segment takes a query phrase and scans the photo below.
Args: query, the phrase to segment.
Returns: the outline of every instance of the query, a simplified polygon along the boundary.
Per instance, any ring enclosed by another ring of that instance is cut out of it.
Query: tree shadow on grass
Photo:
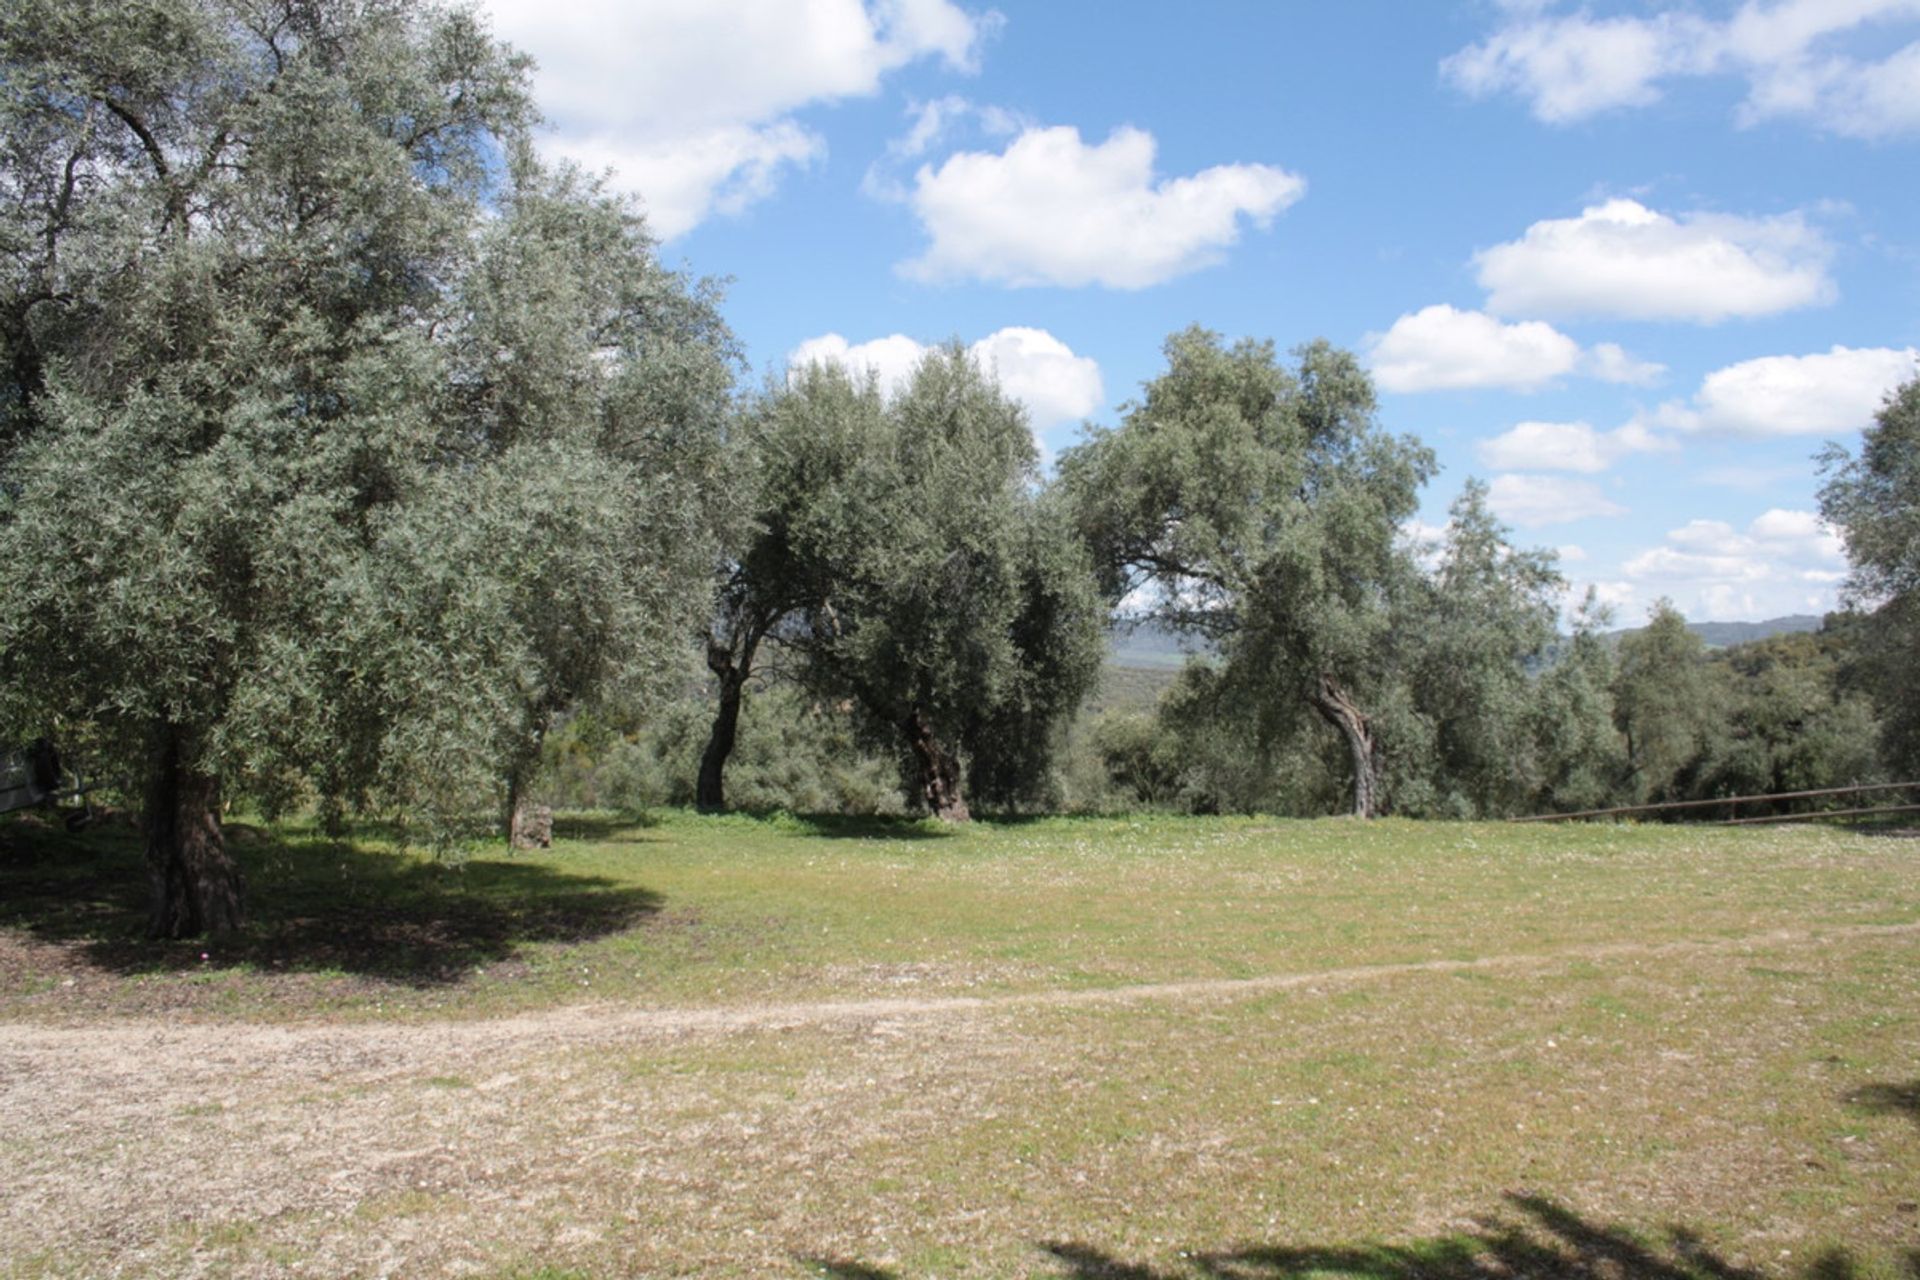
[[[1863,1086],[1846,1094],[1844,1099],[1847,1103],[1877,1112],[1903,1115],[1920,1124],[1920,1079],[1903,1083],[1879,1083]]]
[[[1680,1226],[1668,1227],[1657,1242],[1624,1228],[1595,1223],[1546,1198],[1509,1194],[1509,1213],[1484,1220],[1472,1231],[1403,1245],[1356,1244],[1267,1246],[1187,1253],[1187,1261],[1169,1269],[1129,1261],[1079,1242],[1041,1242],[1037,1247],[1049,1260],[1033,1273],[1059,1280],[1284,1280],[1315,1277],[1361,1280],[1753,1280],[1767,1274],[1729,1262],[1705,1244],[1699,1233]],[[1801,1280],[1858,1280],[1864,1265],[1845,1250],[1832,1250],[1803,1263],[1789,1274]],[[900,1280],[893,1272],[839,1259],[799,1258],[804,1267],[831,1280]],[[1910,1273],[1920,1278],[1920,1260],[1906,1259]]]
[[[795,833],[807,837],[845,840],[918,841],[936,841],[950,838],[956,833],[950,826],[922,817],[875,815],[811,814],[794,816],[787,819]]]
[[[1881,818],[1864,817],[1853,820],[1846,828],[1849,834],[1854,834],[1887,839],[1906,840],[1920,840],[1920,822],[1916,822],[1915,815],[1908,813]]]
[[[651,842],[663,837],[641,834],[660,825],[659,817],[647,813],[627,814],[591,812],[555,814],[553,821],[554,838],[589,843],[635,844]]]
[[[148,884],[139,836],[123,826],[74,835],[9,823],[5,853],[0,855],[0,925],[73,950],[92,966],[124,977],[249,967],[263,971],[336,971],[424,989],[459,982],[477,966],[509,959],[526,943],[583,942],[631,928],[658,912],[663,899],[653,891],[602,877],[567,873],[523,857],[487,857],[450,867],[420,856],[351,843],[289,837],[242,825],[229,827],[229,851],[246,875],[248,923],[240,932],[216,941],[161,942],[145,938]]]
[[[895,1273],[855,1262],[823,1258],[804,1257],[795,1260],[815,1274],[834,1280],[895,1280]]]

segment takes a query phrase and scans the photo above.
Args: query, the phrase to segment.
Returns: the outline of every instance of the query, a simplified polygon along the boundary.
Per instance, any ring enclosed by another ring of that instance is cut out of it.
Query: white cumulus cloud
[[[802,368],[814,364],[837,364],[858,375],[872,374],[877,380],[883,396],[891,397],[902,389],[927,350],[926,346],[907,336],[896,334],[855,344],[837,332],[803,340],[788,356],[789,368]]]
[[[1150,134],[1130,126],[1116,129],[1105,142],[1089,145],[1072,126],[1026,129],[1000,153],[962,152],[920,168],[906,197],[931,241],[924,252],[900,267],[908,277],[931,281],[973,279],[1014,286],[1055,285],[1137,289],[1157,284],[1216,263],[1239,238],[1244,221],[1263,228],[1304,193],[1303,178],[1265,164],[1222,164],[1186,177],[1158,179],[1154,170],[1156,143]]]
[[[1671,5],[1643,15],[1596,17],[1586,9],[1556,15],[1548,2],[1508,6],[1508,19],[1489,36],[1442,61],[1442,76],[1473,97],[1512,92],[1528,100],[1534,115],[1545,123],[1566,124],[1609,111],[1645,106],[1660,99],[1663,83],[1688,77],[1729,76],[1745,81],[1746,93],[1735,114],[1742,126],[1780,117],[1803,118],[1832,133],[1869,139],[1920,133],[1920,40],[1887,50],[1885,37],[1920,19],[1920,0],[1746,0],[1722,21],[1702,16],[1694,8]],[[1870,56],[1841,43],[1863,39],[1881,41]]]
[[[1385,390],[1397,392],[1486,387],[1504,387],[1521,390],[1536,389],[1570,372],[1580,363],[1580,344],[1542,321],[1507,324],[1478,311],[1462,311],[1448,305],[1434,305],[1400,317],[1386,333],[1373,338],[1367,347],[1374,378]]]
[[[1769,356],[1737,363],[1708,374],[1690,403],[1669,402],[1655,414],[1658,421],[1682,430],[1750,437],[1838,436],[1864,428],[1872,421],[1889,390],[1920,372],[1920,348],[1852,348],[1836,345],[1825,353],[1796,356]]]
[[[1479,283],[1488,291],[1487,308],[1498,315],[1593,316],[1714,323],[1728,318],[1766,315],[1833,300],[1837,293],[1827,271],[1831,250],[1825,238],[1798,214],[1759,218],[1700,213],[1671,217],[1623,197],[1587,208],[1576,218],[1536,221],[1518,239],[1479,251],[1474,257]]]
[[[1592,377],[1605,382],[1638,386],[1649,386],[1661,380],[1667,372],[1666,367],[1656,362],[1639,360],[1614,343],[1597,343],[1586,352],[1582,370]]]
[[[1104,400],[1100,371],[1094,359],[1076,355],[1068,346],[1043,329],[1008,326],[976,342],[969,349],[985,367],[995,372],[1004,390],[1027,406],[1036,430],[1086,418],[1099,408]]]
[[[620,188],[641,194],[649,228],[662,239],[673,239],[715,214],[736,214],[772,193],[785,169],[809,165],[825,153],[824,141],[791,121],[764,127],[724,126],[698,134],[651,142],[615,134],[581,133],[564,141],[565,154],[591,171],[613,170]]]
[[[1610,109],[1650,104],[1660,96],[1655,81],[1689,65],[1707,25],[1685,15],[1669,14],[1647,19],[1627,17],[1595,19],[1583,13],[1575,16],[1551,18],[1529,13],[1482,41],[1449,57],[1441,64],[1444,77],[1476,98],[1499,92],[1517,92],[1529,98],[1536,117],[1550,123],[1566,123]]]
[[[1631,423],[1611,431],[1601,431],[1584,422],[1565,423],[1526,421],[1475,446],[1481,461],[1494,469],[1520,471],[1565,471],[1590,474],[1603,472],[1631,453],[1672,451],[1676,446],[1639,423]]]
[[[1834,607],[1836,589],[1847,573],[1844,546],[1838,534],[1814,513],[1775,508],[1765,512],[1740,531],[1725,521],[1697,519],[1669,532],[1664,543],[1630,558],[1621,570],[1643,598],[1669,595],[1691,619],[1760,619],[1795,612],[1823,612]]]
[[[1496,475],[1489,484],[1488,505],[1502,519],[1524,528],[1535,528],[1595,517],[1610,517],[1626,514],[1627,509],[1612,501],[1592,482],[1551,475],[1523,474]]]
[[[818,157],[825,143],[791,116],[804,106],[875,94],[887,74],[921,59],[936,59],[957,71],[974,68],[980,44],[998,19],[966,12],[948,0],[654,0],[640,5],[613,0],[569,0],[564,5],[528,0],[488,0],[495,32],[536,59],[535,95],[554,125],[548,149],[596,168],[614,166],[619,184],[643,197],[655,234],[672,239],[714,212],[734,212],[771,192],[783,171]]]
[[[936,100],[912,103],[909,112],[911,123],[906,133],[888,143],[888,155],[903,159],[918,157],[930,151],[962,123],[972,122],[989,134],[1004,136],[1019,132],[1025,125],[1015,113],[993,105],[978,105],[959,95],[949,95]]]
[[[1589,351],[1544,321],[1506,323],[1479,311],[1463,311],[1442,303],[1400,317],[1385,334],[1369,336],[1368,353],[1374,377],[1382,388],[1395,392],[1497,387],[1523,391],[1536,390],[1567,374],[1578,373],[1605,381],[1644,384],[1665,372],[1661,365],[1638,361],[1614,344],[1598,344]]]
[[[1015,326],[1003,328],[969,345],[969,354],[996,377],[1005,392],[1027,408],[1030,424],[1036,431],[1085,418],[1102,406],[1104,394],[1099,366],[1093,359],[1075,354],[1070,347],[1043,329]],[[855,371],[873,371],[884,394],[891,396],[903,388],[929,347],[900,333],[857,344],[834,332],[801,342],[789,355],[790,368],[821,362],[835,362]]]

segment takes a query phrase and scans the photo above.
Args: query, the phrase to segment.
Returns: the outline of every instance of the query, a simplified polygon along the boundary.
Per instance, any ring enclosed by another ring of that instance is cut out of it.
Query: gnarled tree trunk
[[[530,805],[529,785],[537,765],[537,756],[515,763],[508,772],[505,820],[510,848],[517,850],[541,849],[550,847],[552,842],[552,813],[550,807]]]
[[[696,807],[703,812],[718,812],[724,809],[724,768],[735,746],[745,684],[751,676],[757,648],[774,623],[775,615],[765,612],[749,612],[744,609],[734,612],[728,640],[724,642],[710,630],[707,641],[707,664],[718,680],[719,699],[707,746],[704,750],[696,782]]]
[[[146,850],[152,893],[149,933],[157,938],[185,938],[204,934],[221,935],[242,926],[244,882],[240,870],[227,854],[219,817],[219,779],[203,770],[184,732],[169,726],[159,736],[149,775],[145,812]]]
[[[718,812],[724,809],[724,768],[735,746],[745,683],[750,673],[754,644],[748,642],[737,663],[732,649],[709,640],[707,663],[718,679],[719,697],[715,717],[701,761],[696,782],[696,807],[703,812]]]
[[[1322,673],[1310,697],[1313,708],[1347,741],[1353,770],[1353,794],[1352,815],[1359,818],[1371,818],[1379,812],[1378,745],[1372,734],[1370,722],[1352,698],[1330,674]]]
[[[540,766],[542,744],[555,712],[550,708],[534,712],[533,725],[529,740],[507,768],[504,820],[510,849],[521,850],[550,847],[552,836],[551,809],[530,804],[532,782],[536,780]]]
[[[918,707],[901,720],[901,728],[918,766],[920,798],[933,816],[944,822],[970,822],[970,813],[961,792],[959,762],[955,756],[943,748],[935,737],[931,723]]]

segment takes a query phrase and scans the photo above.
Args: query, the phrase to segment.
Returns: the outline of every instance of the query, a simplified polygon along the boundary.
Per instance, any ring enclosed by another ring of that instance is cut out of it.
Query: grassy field
[[[978,824],[959,832],[908,822],[666,817],[642,826],[579,816],[552,852],[440,866],[372,840],[338,845],[301,830],[238,830],[256,916],[246,935],[216,946],[139,941],[141,873],[131,832],[0,831],[0,1275],[472,1275],[484,1277],[703,1275],[1190,1277],[1883,1277],[1920,1277],[1920,840],[1885,832],[1155,819]]]

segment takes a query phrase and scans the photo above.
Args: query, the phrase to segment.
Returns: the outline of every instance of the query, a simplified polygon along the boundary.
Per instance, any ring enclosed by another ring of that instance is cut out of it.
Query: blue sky
[[[669,263],[731,280],[726,311],[759,376],[806,358],[842,359],[896,378],[923,344],[962,339],[1024,400],[1048,455],[1074,442],[1085,419],[1108,424],[1160,367],[1164,337],[1192,323],[1289,347],[1319,336],[1360,353],[1381,387],[1381,420],[1434,446],[1443,465],[1420,518],[1433,529],[1468,476],[1482,477],[1522,543],[1559,548],[1577,589],[1593,583],[1628,624],[1664,595],[1694,619],[1751,619],[1831,608],[1845,565],[1837,536],[1817,521],[1815,453],[1830,439],[1852,447],[1887,389],[1920,370],[1920,0],[1779,0],[1566,4],[1540,0],[1123,3],[932,0],[492,0],[497,31],[536,58],[548,150],[606,170],[644,201]]]

